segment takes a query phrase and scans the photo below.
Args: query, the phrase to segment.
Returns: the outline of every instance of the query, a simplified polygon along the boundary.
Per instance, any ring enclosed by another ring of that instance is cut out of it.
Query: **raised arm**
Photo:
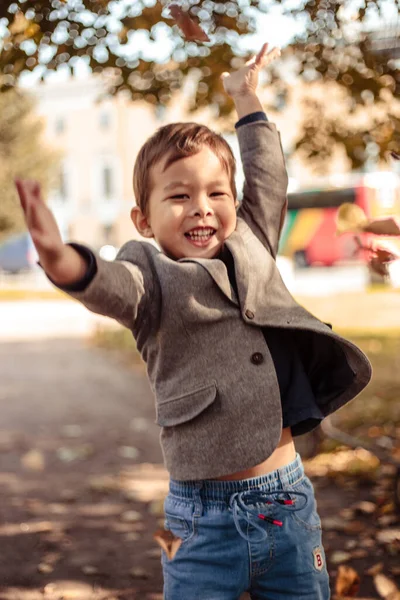
[[[39,184],[35,181],[15,180],[27,226],[39,256],[40,264],[51,281],[58,287],[83,303],[91,311],[111,317],[130,328],[134,328],[137,317],[144,307],[146,297],[152,297],[147,275],[149,271],[147,258],[139,243],[130,242],[122,248],[115,262],[107,262],[94,255],[87,247],[76,244],[64,244],[53,214],[43,201]],[[143,309],[143,314],[148,313]]]
[[[268,53],[268,45],[264,44],[260,52],[243,67],[234,73],[222,75],[225,89],[234,101],[239,120],[236,125],[245,179],[242,202],[237,214],[244,219],[263,244],[269,248],[271,253],[275,258],[287,207],[287,185],[288,181],[284,158],[279,135],[274,125],[268,121],[256,92],[258,84],[258,75],[260,70],[272,62],[279,54],[279,50],[275,49]]]

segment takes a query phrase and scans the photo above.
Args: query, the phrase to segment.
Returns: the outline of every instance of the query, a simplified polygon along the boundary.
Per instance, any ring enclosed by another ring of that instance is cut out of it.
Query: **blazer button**
[[[262,353],[256,352],[251,357],[251,362],[255,365],[259,365],[263,363],[264,359],[264,357]]]
[[[254,313],[254,312],[249,309],[248,308],[245,312],[246,317],[251,320],[254,319],[255,314]]]

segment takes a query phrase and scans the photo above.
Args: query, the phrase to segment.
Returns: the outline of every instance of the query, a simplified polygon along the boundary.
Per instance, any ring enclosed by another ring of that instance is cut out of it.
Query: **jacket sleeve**
[[[152,297],[152,284],[151,269],[148,257],[141,242],[132,241],[125,244],[118,253],[116,260],[111,262],[105,261],[96,255],[96,273],[88,285],[81,291],[72,291],[64,289],[70,296],[78,300],[93,312],[113,318],[130,329],[135,328],[136,320],[142,317],[147,320],[149,313],[147,309],[148,299]]]
[[[242,202],[238,210],[238,216],[245,220],[259,240],[267,247],[274,258],[277,254],[279,239],[287,209],[287,188],[288,180],[280,137],[275,125],[267,121],[261,120],[240,126],[237,130],[241,156],[245,179]]]

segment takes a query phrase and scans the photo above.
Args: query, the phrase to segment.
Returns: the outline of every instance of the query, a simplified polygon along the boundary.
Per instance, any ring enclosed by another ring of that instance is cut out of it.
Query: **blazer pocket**
[[[191,420],[199,415],[216,400],[217,388],[215,383],[214,383],[172,399],[158,401],[156,408],[156,423],[161,426],[165,427],[178,425]]]

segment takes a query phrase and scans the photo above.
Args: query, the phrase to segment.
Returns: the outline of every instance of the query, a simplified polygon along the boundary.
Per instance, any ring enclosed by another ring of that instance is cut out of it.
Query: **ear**
[[[141,209],[137,206],[132,208],[130,215],[131,215],[131,219],[133,223],[138,231],[143,237],[150,238],[154,237],[150,224],[147,217],[142,213]]]
[[[236,197],[235,201],[235,205],[234,203],[235,209],[237,209],[239,207],[240,203]]]

